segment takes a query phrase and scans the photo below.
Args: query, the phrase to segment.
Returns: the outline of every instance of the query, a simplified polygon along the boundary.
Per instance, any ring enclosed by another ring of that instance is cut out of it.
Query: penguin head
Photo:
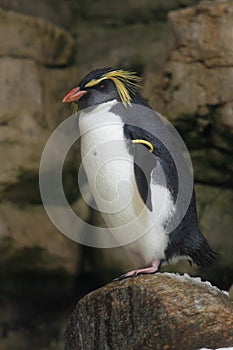
[[[138,96],[140,96],[137,91],[139,81],[141,80],[134,72],[128,71],[122,69],[106,68],[98,69],[92,71],[83,78],[76,88],[72,89],[63,99],[63,102],[72,102],[78,105],[78,109],[82,109],[101,104],[109,101],[116,100],[123,103],[126,106],[139,99]]]

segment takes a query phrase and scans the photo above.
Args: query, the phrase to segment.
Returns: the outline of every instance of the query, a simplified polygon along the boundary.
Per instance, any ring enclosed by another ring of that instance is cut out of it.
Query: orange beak
[[[88,92],[84,90],[80,90],[80,87],[76,87],[66,94],[62,101],[63,103],[76,101],[80,99],[81,97],[87,93]]]

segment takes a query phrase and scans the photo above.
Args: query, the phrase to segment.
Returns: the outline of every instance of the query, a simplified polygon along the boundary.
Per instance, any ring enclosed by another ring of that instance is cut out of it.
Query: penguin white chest
[[[101,106],[96,108],[92,113],[80,113],[79,122],[81,137],[81,149],[82,161],[88,180],[91,191],[98,207],[101,212],[109,214],[122,213],[123,215],[123,211],[130,202],[134,191],[133,160],[127,149],[126,143],[123,132],[123,124],[120,117],[110,112],[108,102],[105,109]]]

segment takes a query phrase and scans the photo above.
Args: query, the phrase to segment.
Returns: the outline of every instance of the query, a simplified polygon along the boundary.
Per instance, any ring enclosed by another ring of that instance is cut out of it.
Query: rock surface
[[[27,291],[33,290],[40,279],[45,281],[40,286],[40,290],[45,292],[48,287],[47,283],[49,279],[52,286],[57,289],[57,278],[63,283],[63,292],[67,293],[71,286],[71,282],[76,274],[79,260],[78,245],[62,235],[50,221],[41,203],[38,180],[38,174],[41,154],[51,132],[61,120],[61,101],[64,86],[69,85],[72,74],[75,47],[73,38],[65,31],[37,18],[6,11],[0,10],[0,28],[1,36],[0,59],[1,110],[0,115],[0,160],[1,164],[0,183],[0,194],[1,198],[0,209],[0,270],[1,292],[6,292],[12,288],[16,294],[20,294],[27,284]],[[67,161],[67,167],[72,169],[71,156]],[[5,322],[2,317],[0,324]]]
[[[80,2],[72,0],[67,3],[67,1],[62,1],[58,2],[55,0],[42,0],[39,2],[33,3],[29,0],[23,0],[19,2],[16,0],[0,0],[0,7],[7,10],[11,10],[43,18],[61,26],[72,29],[77,22],[79,23],[87,20],[93,24],[95,22],[99,22],[100,26],[111,24],[120,25],[120,26],[135,23],[146,23],[157,20],[165,19],[167,11],[178,8],[192,5],[198,2],[198,0],[166,0],[162,1],[146,0],[142,2],[139,0],[127,0],[123,2],[112,0],[110,4],[108,0],[102,0],[97,2],[90,0]]]
[[[66,333],[66,350],[123,349],[175,349],[179,350],[194,349],[205,347],[210,347],[214,348],[233,345],[233,306],[227,295],[221,292],[214,287],[189,277],[165,273],[159,274],[132,278],[126,280],[113,282],[89,294],[79,301],[68,321]]]
[[[75,46],[72,38],[68,33],[41,20],[11,12],[0,11],[0,32],[3,33],[0,50],[0,83],[3,88],[0,99],[1,106],[0,125],[0,157],[2,169],[0,177],[0,192],[7,186],[20,182],[23,177],[28,176],[38,175],[39,162],[41,153],[51,131],[50,127],[56,127],[58,118],[56,108],[57,99],[60,95],[59,83],[66,84],[69,80],[69,73],[73,74],[71,64]],[[43,66],[53,66],[53,79],[56,79],[56,88],[51,95],[51,86],[48,82],[48,77],[52,78],[49,68]],[[53,105],[53,117],[48,107],[47,98],[49,93],[49,106]],[[64,64],[65,69],[55,68]],[[54,122],[52,126],[51,118]]]
[[[233,76],[233,38],[232,34],[233,6],[232,1],[203,1],[196,6],[182,10],[171,12],[169,18],[175,38],[174,48],[166,65],[163,77],[163,87],[159,94],[163,95],[161,106],[164,114],[168,116],[181,133],[190,151],[194,166],[196,181],[217,185],[232,187],[232,156],[233,146],[232,139],[233,111],[232,107],[233,99],[231,88]],[[150,98],[152,103],[157,103]]]
[[[75,278],[80,266],[80,247],[60,233],[50,221],[42,205],[39,191],[38,174],[41,154],[48,138],[51,133],[64,117],[60,110],[66,111],[61,102],[65,87],[70,88],[74,82],[77,69],[74,64],[75,54],[75,43],[73,37],[65,31],[41,19],[12,12],[0,10],[0,31],[1,35],[0,56],[0,79],[1,91],[0,102],[1,106],[0,117],[0,160],[1,164],[0,183],[0,291],[0,350],[35,348],[47,348],[46,344],[54,343],[62,349],[62,329],[67,310],[64,311],[64,297],[69,304],[69,297],[72,293]],[[68,197],[75,201],[74,190],[71,185],[70,174],[74,165],[70,153],[64,172],[64,181]],[[51,317],[57,320],[51,328],[44,330],[43,325]],[[54,315],[54,308],[60,310]],[[71,113],[67,108],[67,116]],[[55,338],[59,331],[59,339]]]
[[[8,56],[16,58],[29,58],[41,64],[55,66],[59,66],[66,65],[74,60],[74,40],[70,35],[60,28],[56,27],[41,19],[12,12],[0,10],[0,32],[4,33],[1,39],[0,56]]]

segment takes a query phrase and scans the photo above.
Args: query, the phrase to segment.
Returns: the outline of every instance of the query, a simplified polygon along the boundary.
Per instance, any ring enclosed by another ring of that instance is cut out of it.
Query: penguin
[[[78,85],[65,95],[63,99],[64,103],[72,102],[78,109],[78,122],[81,135],[81,157],[91,191],[109,229],[115,229],[115,235],[119,226],[125,238],[131,237],[126,244],[122,244],[129,257],[134,263],[135,269],[122,275],[121,279],[142,274],[152,274],[158,272],[161,266],[182,260],[186,260],[201,267],[208,267],[214,263],[218,255],[210,246],[198,227],[195,194],[193,183],[189,186],[190,200],[182,216],[177,201],[179,193],[179,176],[174,156],[171,151],[152,130],[155,122],[159,118],[159,114],[152,109],[139,93],[140,79],[135,72],[129,71],[119,68],[101,68],[92,71],[84,77]]]

